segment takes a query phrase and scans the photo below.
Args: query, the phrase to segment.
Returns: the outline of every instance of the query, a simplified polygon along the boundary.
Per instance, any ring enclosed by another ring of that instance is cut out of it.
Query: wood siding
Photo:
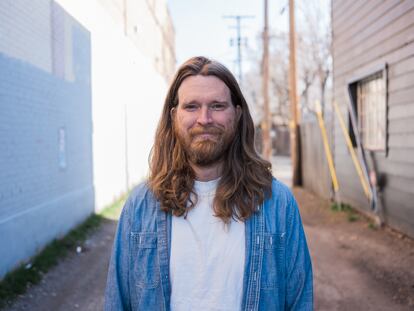
[[[332,191],[330,174],[328,169],[327,160],[324,149],[321,131],[318,124],[315,116],[314,120],[310,120],[305,122],[302,122],[300,135],[301,139],[301,158],[303,181],[303,186],[319,196],[327,199],[331,199],[333,195]],[[330,128],[330,124],[326,123],[325,126],[327,130]],[[331,141],[329,146],[332,146]]]
[[[383,196],[385,220],[388,224],[414,237],[414,1],[389,0],[383,1],[371,0],[367,1],[341,0],[332,0],[333,50],[333,86],[334,98],[341,108],[342,116],[347,117],[349,99],[347,91],[347,84],[353,79],[367,75],[386,63],[388,67],[388,110],[387,114],[388,126],[388,153],[376,151],[375,156],[379,172],[384,175],[386,181]],[[369,202],[364,196],[360,182],[353,165],[337,120],[334,123],[335,160],[339,180],[341,187],[341,198],[356,207],[369,212]]]

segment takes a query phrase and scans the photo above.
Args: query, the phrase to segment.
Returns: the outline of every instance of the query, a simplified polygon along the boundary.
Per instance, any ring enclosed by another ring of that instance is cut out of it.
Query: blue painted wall
[[[61,76],[57,70],[50,72],[23,60],[0,52],[0,278],[13,268],[35,254],[53,239],[62,236],[94,211],[94,198],[92,160],[92,141],[90,36],[88,31],[78,24],[53,2],[50,8],[59,11],[58,17],[71,19],[69,54],[66,47],[48,54],[59,59],[50,62],[56,65],[68,55],[72,57],[69,65],[73,68],[70,79]],[[64,35],[62,31],[52,33],[52,45],[57,36]],[[59,50],[67,55],[59,55]]]

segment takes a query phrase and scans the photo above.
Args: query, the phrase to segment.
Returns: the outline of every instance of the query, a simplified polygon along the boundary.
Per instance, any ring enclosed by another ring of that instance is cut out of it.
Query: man
[[[312,269],[308,250],[296,202],[288,188],[271,177],[271,164],[260,158],[254,147],[254,126],[245,100],[233,75],[221,64],[203,57],[194,57],[180,67],[168,92],[157,131],[151,157],[149,180],[136,188],[129,197],[121,215],[108,274],[105,310],[309,310],[313,309]]]

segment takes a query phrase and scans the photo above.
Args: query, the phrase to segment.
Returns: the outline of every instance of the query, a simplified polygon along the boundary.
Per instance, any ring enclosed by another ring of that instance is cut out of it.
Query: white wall
[[[95,195],[95,206],[98,210],[111,203],[114,198],[126,190],[126,164],[128,167],[129,185],[135,184],[147,176],[148,168],[148,157],[166,91],[166,85],[163,79],[152,66],[152,62],[141,53],[123,33],[122,25],[114,21],[102,5],[96,1],[64,0],[56,1],[61,5],[91,32],[92,82],[93,147],[93,159]],[[125,120],[127,120],[128,143],[128,158],[125,153],[125,135],[126,131]]]

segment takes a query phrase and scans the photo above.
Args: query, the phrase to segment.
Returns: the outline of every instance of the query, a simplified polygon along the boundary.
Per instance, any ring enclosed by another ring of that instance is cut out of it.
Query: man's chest
[[[170,274],[171,286],[171,302],[172,310],[185,310],[190,305],[195,309],[200,306],[206,306],[210,309],[219,310],[239,310],[241,306],[245,265],[245,226],[243,222],[232,222],[226,225],[218,218],[214,216],[211,207],[198,205],[195,209],[190,212],[186,218],[180,217],[172,217],[171,232]]]

